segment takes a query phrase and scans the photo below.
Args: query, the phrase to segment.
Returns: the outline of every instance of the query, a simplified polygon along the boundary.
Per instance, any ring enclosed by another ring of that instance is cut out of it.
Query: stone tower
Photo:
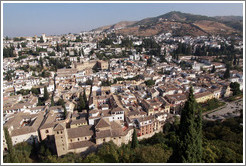
[[[56,125],[53,130],[54,130],[55,138],[55,142],[57,149],[57,155],[60,156],[66,154],[68,151],[68,144],[67,140],[68,140],[67,136],[66,125],[65,123],[60,123]]]

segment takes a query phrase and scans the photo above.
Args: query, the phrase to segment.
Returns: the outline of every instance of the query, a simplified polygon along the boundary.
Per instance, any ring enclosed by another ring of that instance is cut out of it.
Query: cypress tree
[[[39,61],[41,69],[43,69],[43,60],[41,56],[39,60]]]
[[[78,107],[78,111],[80,112],[84,109],[85,109],[86,106],[85,103],[84,99],[81,93],[80,93]]]
[[[84,88],[83,94],[83,98],[86,104],[87,101],[87,98],[86,93]]]
[[[194,163],[201,162],[202,154],[202,118],[201,111],[197,111],[197,104],[195,100],[192,87],[190,87],[190,90],[188,98],[186,102],[185,103],[184,108],[181,113],[180,127],[179,134],[179,140],[178,153],[179,153],[178,157],[178,162],[189,163]]]
[[[62,105],[62,106],[64,109],[64,116],[66,119],[67,114],[67,110],[65,104]]]
[[[240,59],[239,57],[237,60],[237,65],[239,65]]]
[[[234,54],[233,65],[234,67],[237,63],[237,59],[235,55]]]
[[[211,71],[211,73],[214,73],[216,70],[214,64]]]
[[[8,129],[5,127],[4,130],[5,138],[8,150],[9,157],[9,161],[12,163],[18,163],[19,161],[17,157],[16,156],[15,150],[13,146],[11,137],[10,137]]]
[[[54,106],[55,104],[54,99],[52,94],[51,101],[51,106]]]
[[[230,78],[230,68],[231,67],[227,66],[226,70],[223,77],[225,78],[223,79],[227,79]]]
[[[83,95],[83,99],[85,104],[85,108],[88,109],[88,103],[86,93],[84,88]]]
[[[138,142],[136,130],[134,128],[134,131],[132,137],[131,148],[134,149],[137,147],[138,147]]]
[[[46,85],[45,87],[44,85],[44,101],[48,100],[49,99],[49,95],[47,89]]]

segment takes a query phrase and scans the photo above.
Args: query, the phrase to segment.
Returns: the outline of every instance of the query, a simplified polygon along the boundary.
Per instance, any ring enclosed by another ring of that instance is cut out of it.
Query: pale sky
[[[243,4],[237,3],[122,3],[110,3],[106,4],[98,3],[95,4],[89,3],[20,3],[4,3],[3,8],[3,35],[11,37],[20,36],[32,36],[36,35],[40,36],[43,32],[49,35],[55,35],[71,33],[77,33],[106,25],[110,25],[122,21],[137,21],[149,17],[155,17],[171,11],[178,11],[187,13],[211,16],[226,16],[230,15],[239,16],[243,16]]]

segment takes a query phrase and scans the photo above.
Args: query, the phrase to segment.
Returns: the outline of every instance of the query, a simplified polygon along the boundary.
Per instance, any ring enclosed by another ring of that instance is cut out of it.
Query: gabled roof
[[[77,142],[69,143],[69,145],[68,149],[70,150],[71,149],[75,149],[87,147],[93,146],[96,144],[90,141],[79,141],[81,142]]]
[[[118,107],[113,108],[111,111],[111,113],[124,111],[123,109],[118,106]]]
[[[110,127],[110,125],[107,121],[107,120],[103,118],[102,117],[96,125],[95,128],[99,128]]]
[[[109,128],[108,130],[104,130],[102,131],[96,132],[96,138],[102,138],[111,137],[112,136],[111,131]]]
[[[122,128],[122,127],[118,122],[114,121],[112,121],[111,124],[111,129],[116,130],[121,130]]]
[[[55,131],[64,130],[66,128],[64,123],[58,123],[54,128],[53,130]]]
[[[87,136],[92,136],[94,133],[92,126],[93,125],[84,125],[86,126],[82,126],[77,128],[71,128],[67,129],[67,134],[69,139],[71,138],[75,138]]]

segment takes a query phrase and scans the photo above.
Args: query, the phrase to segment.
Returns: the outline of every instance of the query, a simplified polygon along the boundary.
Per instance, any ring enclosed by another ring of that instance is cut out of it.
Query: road
[[[220,109],[217,108],[217,109],[210,111],[202,115],[204,115],[203,119],[204,118],[206,120],[210,120],[215,121],[213,120],[223,119],[231,117],[240,116],[240,110],[243,110],[243,99],[239,99],[239,100],[231,102],[226,102],[226,106],[225,106]]]

